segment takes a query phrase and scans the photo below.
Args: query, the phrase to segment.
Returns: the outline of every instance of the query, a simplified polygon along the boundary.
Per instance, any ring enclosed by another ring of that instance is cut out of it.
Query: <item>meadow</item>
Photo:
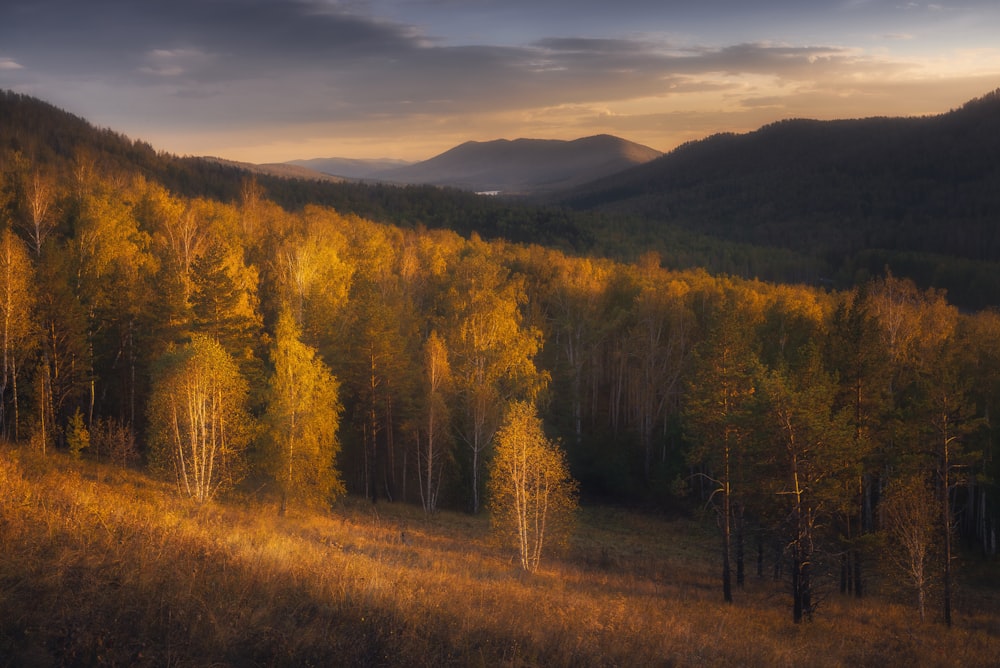
[[[1,446],[0,455],[0,666],[96,665],[203,666],[303,665],[412,666],[695,666],[989,665],[1000,657],[1000,612],[995,561],[971,568],[977,586],[963,581],[952,630],[932,621],[921,624],[911,605],[880,592],[859,600],[829,591],[811,623],[792,624],[788,584],[751,574],[732,605],[723,604],[718,579],[718,533],[710,523],[690,518],[671,519],[613,508],[584,508],[570,549],[544,561],[537,575],[523,574],[514,556],[491,541],[487,517],[445,512],[427,516],[417,507],[347,499],[323,514],[293,509],[279,517],[274,504],[243,496],[201,506],[181,499],[171,485],[136,472],[52,453],[45,458],[26,450]]]

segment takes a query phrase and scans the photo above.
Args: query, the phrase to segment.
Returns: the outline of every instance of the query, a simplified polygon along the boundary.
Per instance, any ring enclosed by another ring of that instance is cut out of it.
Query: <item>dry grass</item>
[[[690,521],[669,522],[613,510],[588,510],[571,552],[530,577],[521,573],[511,555],[497,553],[486,537],[486,519],[445,513],[427,519],[416,508],[346,502],[329,516],[301,514],[279,518],[271,506],[187,505],[161,484],[144,477],[56,457],[43,461],[0,447],[0,665],[584,665],[961,665],[987,665],[1000,656],[1000,612],[971,605],[952,631],[917,623],[912,610],[874,599],[859,601],[831,597],[813,623],[793,626],[783,589],[753,579],[731,607],[719,603],[713,535]],[[976,601],[996,601],[995,591]]]

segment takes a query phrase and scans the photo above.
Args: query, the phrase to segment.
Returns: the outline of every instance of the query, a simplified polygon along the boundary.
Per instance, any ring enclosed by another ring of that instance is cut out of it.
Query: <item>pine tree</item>
[[[684,415],[688,434],[693,443],[688,458],[692,464],[701,466],[713,485],[711,499],[717,508],[723,540],[722,584],[724,601],[732,603],[732,526],[735,518],[741,523],[747,490],[741,488],[745,480],[744,466],[750,430],[748,411],[754,395],[759,364],[751,339],[752,332],[746,312],[732,295],[716,315],[710,332],[696,349],[692,372],[685,396]],[[737,566],[737,585],[743,585],[743,566],[741,558]]]

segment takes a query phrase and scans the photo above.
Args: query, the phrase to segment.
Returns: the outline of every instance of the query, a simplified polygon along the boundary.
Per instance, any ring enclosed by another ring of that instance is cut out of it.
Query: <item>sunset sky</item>
[[[221,0],[0,0],[0,87],[31,94],[92,121],[171,152],[262,162],[321,157],[426,159],[464,141],[525,137],[570,139],[607,132],[663,150],[721,131],[747,131],[785,117],[837,118],[941,113],[1000,86],[1000,4],[994,0],[944,0],[934,3],[897,0]]]

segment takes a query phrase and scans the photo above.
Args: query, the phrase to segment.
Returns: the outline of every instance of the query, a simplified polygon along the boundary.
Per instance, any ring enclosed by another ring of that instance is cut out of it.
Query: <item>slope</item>
[[[825,122],[806,120],[782,121],[745,135],[723,134],[685,145],[655,161],[580,187],[559,199],[573,209],[628,214],[659,225],[675,225],[704,232],[730,240],[807,252],[834,259],[879,249],[894,253],[934,253],[983,262],[1000,262],[1000,231],[995,224],[1000,210],[1000,90],[943,115],[920,118],[879,118]]]
[[[228,202],[239,200],[244,181],[254,178],[270,199],[291,212],[310,204],[333,207],[340,212],[406,227],[448,228],[465,235],[475,232],[486,238],[502,237],[515,241],[540,243],[580,251],[593,250],[594,242],[588,230],[565,211],[510,202],[497,198],[484,198],[468,192],[428,185],[400,186],[351,182],[289,165],[252,165],[214,158],[181,157],[156,150],[146,142],[134,140],[108,129],[96,128],[84,119],[36,98],[0,89],[0,215],[15,219],[27,213],[12,210],[15,197],[9,196],[21,186],[28,173],[39,169],[65,179],[73,179],[72,171],[86,162],[109,174],[138,175],[161,184],[178,195],[213,199]]]

